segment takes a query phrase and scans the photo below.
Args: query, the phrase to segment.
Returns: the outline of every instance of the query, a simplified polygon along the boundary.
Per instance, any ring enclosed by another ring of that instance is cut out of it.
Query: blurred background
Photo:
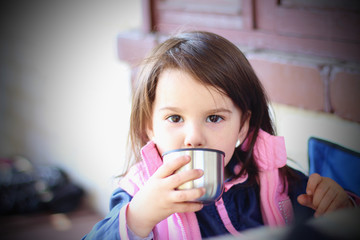
[[[86,194],[86,201],[102,217],[108,212],[111,193],[116,185],[116,177],[121,171],[125,153],[130,103],[130,74],[129,65],[119,60],[117,53],[117,35],[122,31],[140,27],[141,19],[141,11],[140,0],[127,1],[123,0],[89,1],[85,0],[63,1],[52,1],[43,0],[25,1],[1,1],[0,14],[1,33],[0,47],[0,159],[21,156],[35,164],[60,167],[68,174],[72,182],[82,188]]]
[[[140,26],[141,18],[140,0],[130,1],[113,0],[101,1],[86,1],[82,0],[68,1],[15,1],[2,2],[1,13],[1,53],[0,118],[0,156],[5,157],[21,155],[34,162],[58,165],[66,170],[74,180],[86,189],[95,208],[102,213],[107,212],[113,180],[120,172],[124,158],[125,143],[127,135],[130,95],[129,67],[118,59],[116,40],[119,32]]]
[[[109,200],[124,162],[129,118],[131,87],[137,63],[147,51],[167,36],[181,29],[209,30],[219,33],[236,43],[249,59],[270,97],[278,134],[285,137],[290,165],[306,173],[308,169],[307,142],[311,135],[329,140],[356,151],[360,151],[360,113],[359,106],[360,72],[359,29],[355,27],[359,22],[359,6],[353,1],[266,1],[236,0],[220,1],[168,1],[122,0],[90,1],[81,0],[65,1],[49,1],[41,0],[25,1],[16,0],[1,2],[0,73],[0,159],[24,158],[35,164],[58,167],[64,170],[72,182],[84,189],[86,202],[101,219],[108,211]]]

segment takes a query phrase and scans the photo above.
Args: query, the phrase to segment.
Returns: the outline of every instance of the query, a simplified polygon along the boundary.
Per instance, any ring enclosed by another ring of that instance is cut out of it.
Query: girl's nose
[[[186,128],[186,130],[184,142],[185,147],[189,147],[193,148],[200,147],[204,147],[206,143],[206,139],[204,135],[204,133],[201,127],[201,126],[194,124],[189,124]]]

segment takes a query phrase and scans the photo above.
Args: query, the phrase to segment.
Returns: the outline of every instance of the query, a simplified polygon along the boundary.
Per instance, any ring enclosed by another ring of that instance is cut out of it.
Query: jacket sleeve
[[[126,192],[123,189],[119,188],[113,192],[110,202],[110,211],[103,220],[95,224],[91,231],[81,239],[86,240],[111,239],[116,240],[120,239],[119,227],[120,217],[119,219],[120,210],[124,207],[131,201],[132,197]]]

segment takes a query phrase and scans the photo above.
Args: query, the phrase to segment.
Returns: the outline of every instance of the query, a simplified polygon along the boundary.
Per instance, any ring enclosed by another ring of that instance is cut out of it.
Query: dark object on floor
[[[46,211],[52,213],[64,213],[72,211],[77,208],[84,195],[83,189],[72,182],[64,171],[56,167],[39,165],[34,164],[25,158],[20,156],[12,158],[0,158],[0,215],[6,215],[30,213]]]
[[[25,239],[48,240],[48,239],[55,240],[75,240],[80,239],[91,230],[96,223],[103,219],[103,217],[95,212],[85,204],[81,203],[77,209],[68,213],[64,213],[50,214],[42,212],[43,213],[32,213],[17,215],[17,214],[6,216],[0,216],[0,236],[1,240],[21,240]]]

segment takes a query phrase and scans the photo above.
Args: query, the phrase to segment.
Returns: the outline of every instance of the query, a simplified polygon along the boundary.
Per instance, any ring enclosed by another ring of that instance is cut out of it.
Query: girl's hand
[[[203,175],[203,171],[199,169],[179,172],[174,174],[174,172],[189,162],[191,157],[187,156],[182,156],[173,161],[165,162],[146,183],[142,189],[140,189],[131,201],[128,207],[127,214],[127,225],[134,233],[140,237],[147,237],[155,225],[172,214],[178,212],[193,212],[201,210],[203,205],[198,202],[189,202],[201,197],[205,192],[204,188],[185,190],[176,190],[177,187],[191,180],[197,179]]]
[[[349,207],[353,206],[347,194],[343,188],[333,180],[327,177],[321,177],[319,174],[315,173],[310,176],[307,184],[306,193],[299,195],[297,199],[300,204],[311,208],[316,210],[314,216],[317,217],[331,211],[342,208]]]

